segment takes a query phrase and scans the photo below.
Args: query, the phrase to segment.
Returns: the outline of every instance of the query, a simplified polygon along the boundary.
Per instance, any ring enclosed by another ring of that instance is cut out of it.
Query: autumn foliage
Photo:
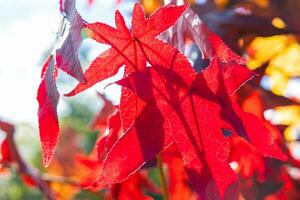
[[[289,45],[285,39],[281,49],[268,56],[262,53],[260,47],[268,41],[263,38],[250,39],[239,33],[238,38],[224,42],[218,34],[228,39],[229,35],[224,28],[216,28],[216,34],[205,23],[199,11],[201,7],[191,0],[179,6],[176,0],[162,6],[162,1],[143,1],[134,5],[130,27],[126,25],[124,17],[119,11],[115,11],[115,27],[101,22],[90,23],[85,21],[76,10],[75,0],[61,0],[60,11],[64,17],[63,27],[67,22],[70,26],[68,32],[58,31],[58,38],[66,34],[60,47],[55,47],[43,67],[37,98],[39,105],[38,118],[43,164],[49,174],[48,179],[39,172],[30,172],[30,166],[23,162],[13,142],[14,126],[1,121],[0,128],[7,134],[1,148],[3,170],[13,163],[17,163],[22,180],[28,184],[38,188],[50,199],[72,199],[78,191],[83,189],[92,192],[102,191],[101,199],[140,200],[161,199],[180,200],[199,199],[203,200],[266,199],[299,199],[299,176],[293,176],[290,172],[292,168],[299,170],[300,162],[293,154],[288,144],[287,138],[292,138],[291,128],[299,126],[299,99],[286,97],[279,83],[275,82],[271,89],[275,94],[262,88],[259,83],[266,74],[276,81],[281,78],[285,88],[290,77],[294,76],[292,68],[280,75],[280,67],[284,62],[281,57],[285,47],[296,52],[297,39],[291,39]],[[61,139],[65,147],[60,147],[61,154],[68,162],[69,174],[63,174],[63,167],[55,153],[59,138],[69,137],[73,138],[76,131],[70,129],[60,128],[57,111],[60,95],[57,89],[56,82],[60,69],[79,81],[76,87],[64,96],[71,98],[123,70],[122,78],[113,83],[121,86],[121,96],[119,105],[114,105],[104,94],[98,93],[99,98],[103,100],[104,106],[91,122],[89,128],[99,132],[97,140],[89,155],[85,155],[76,145],[75,140]],[[245,17],[249,22],[249,30],[244,27],[244,31],[253,33],[253,27],[272,27],[269,32],[257,32],[255,36],[268,36],[295,32],[293,27],[276,28],[267,19],[241,14],[240,18],[232,18],[232,24]],[[86,37],[109,47],[95,58],[84,73],[78,55],[82,42]],[[290,128],[273,125],[264,114],[265,110],[274,108],[283,113],[287,110],[277,106],[290,107],[291,119],[281,123]],[[226,12],[226,1],[216,1],[208,5]],[[154,181],[151,174],[154,169],[159,181]],[[241,4],[239,9],[251,9],[248,4]],[[272,36],[276,37],[295,37],[293,36]],[[88,2],[93,7],[93,1]],[[51,172],[57,176],[51,177]],[[250,5],[262,6],[254,3]]]

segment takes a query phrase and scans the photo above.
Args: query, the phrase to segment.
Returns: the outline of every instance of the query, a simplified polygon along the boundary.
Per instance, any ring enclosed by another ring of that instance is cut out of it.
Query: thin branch
[[[157,163],[157,167],[159,171],[161,187],[162,192],[163,200],[168,200],[169,198],[168,188],[167,186],[166,179],[163,167],[161,155],[160,154],[156,157]]]
[[[55,195],[48,183],[47,181],[43,180],[42,176],[38,170],[32,167],[24,161],[19,152],[18,149],[15,144],[14,139],[14,128],[13,128],[8,131],[7,132],[7,140],[9,147],[9,151],[11,158],[17,165],[19,173],[24,174],[32,178],[32,179],[40,190],[48,200],[56,200]],[[6,123],[9,125],[11,124]],[[11,127],[13,127],[12,124]]]
[[[81,184],[75,180],[73,180],[73,179],[62,176],[53,175],[45,173],[43,174],[42,175],[42,179],[45,181],[50,182],[54,182],[58,183],[67,184],[74,186],[81,187]]]

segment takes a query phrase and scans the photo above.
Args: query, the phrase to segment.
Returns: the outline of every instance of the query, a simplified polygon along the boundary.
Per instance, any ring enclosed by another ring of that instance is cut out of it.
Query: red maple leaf
[[[188,5],[180,6],[176,6],[170,5],[162,7],[152,14],[149,18],[145,19],[145,15],[141,7],[137,3],[133,9],[132,27],[131,31],[127,28],[123,17],[118,10],[115,15],[116,29],[106,24],[98,22],[86,25],[85,33],[94,40],[100,43],[106,44],[112,47],[101,54],[93,61],[84,75],[87,81],[86,83],[79,83],[75,89],[65,96],[72,96],[90,87],[98,82],[115,75],[121,66],[125,65],[125,74],[129,74],[133,71],[138,70],[145,69],[147,61],[153,64],[161,64],[171,60],[171,59],[178,50],[163,42],[157,39],[156,36],[167,29],[174,24],[184,11],[187,9]],[[170,65],[170,63],[165,64]]]
[[[253,76],[252,72],[241,66],[234,63],[226,64],[221,64],[217,58],[213,58],[209,67],[201,73],[197,74],[186,69],[190,65],[172,65],[169,69],[159,66],[154,66],[144,71],[135,73],[120,81],[120,84],[129,88],[137,94],[146,104],[135,123],[113,147],[109,153],[104,164],[103,176],[99,179],[104,183],[109,184],[121,181],[126,178],[159,152],[170,145],[174,140],[181,154],[189,180],[199,195],[205,199],[226,197],[232,199],[237,198],[237,178],[229,165],[229,149],[228,138],[221,132],[222,128],[229,128],[233,133],[244,137],[265,156],[281,159],[286,159],[268,132],[256,117],[240,110],[234,98],[234,93],[242,84]],[[256,126],[249,124],[249,120],[255,121]],[[227,120],[232,118],[232,122]]]
[[[59,131],[59,127],[57,113],[57,106],[59,99],[59,94],[57,90],[55,78],[56,78],[56,67],[54,63],[54,59],[52,55],[48,59],[44,65],[43,69],[42,80],[39,87],[38,92],[37,99],[39,103],[38,115],[39,123],[40,138],[42,147],[42,151],[43,161],[44,166],[48,166],[53,156],[58,140]]]
[[[101,23],[87,24],[86,29],[87,34],[93,39],[100,43],[103,43],[111,46],[111,48],[102,53],[93,61],[88,69],[85,73],[86,83],[79,83],[75,89],[65,96],[69,96],[74,95],[109,77],[115,75],[121,66],[125,65],[125,76],[134,71],[145,69],[147,61],[152,64],[162,64],[166,66],[170,66],[173,58],[178,56],[177,63],[185,57],[179,53],[177,49],[157,39],[156,36],[167,29],[175,23],[180,16],[186,9],[189,5],[179,6],[170,5],[162,7],[152,14],[149,18],[145,19],[145,15],[141,7],[137,4],[136,4],[133,11],[132,26],[131,32],[126,26],[122,16],[117,10],[115,17],[116,29],[105,24]],[[123,129],[125,130],[133,123],[143,104],[132,92],[125,88],[123,88],[120,106],[120,112],[122,120]]]

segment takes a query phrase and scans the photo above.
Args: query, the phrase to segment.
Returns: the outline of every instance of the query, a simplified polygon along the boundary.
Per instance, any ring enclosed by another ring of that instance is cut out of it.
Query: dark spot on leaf
[[[222,129],[222,132],[225,137],[230,137],[232,134],[232,132],[226,129]]]

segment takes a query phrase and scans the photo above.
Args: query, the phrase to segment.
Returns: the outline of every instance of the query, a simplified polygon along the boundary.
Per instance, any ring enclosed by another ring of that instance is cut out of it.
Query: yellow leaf
[[[147,15],[149,15],[153,12],[159,7],[162,5],[163,5],[163,1],[161,0],[141,0],[141,4],[142,4]]]
[[[269,0],[252,0],[256,5],[262,8],[267,8],[269,5]]]
[[[277,107],[275,108],[275,112],[278,114],[279,118],[278,120],[279,124],[286,125],[291,125],[300,122],[300,106],[294,105],[290,106],[283,106]]]
[[[144,9],[146,14],[149,15],[152,13],[161,6],[165,5],[164,4],[164,0],[142,0],[140,1],[143,6]],[[195,3],[194,0],[187,0],[189,1],[185,1],[191,4],[194,4]]]
[[[262,37],[258,37],[252,41],[252,43],[248,46],[247,50],[249,57],[247,65],[248,69],[257,69],[265,63],[269,63],[266,70],[266,75],[268,75],[270,82],[270,87],[273,93],[284,96],[286,91],[287,85],[290,79],[296,76],[300,76],[300,46],[297,41],[296,37],[292,35],[280,35],[282,36]]]
[[[288,36],[282,35],[281,36],[263,37],[258,37],[253,40],[247,49],[248,55],[249,53],[249,58],[248,67],[251,69],[255,69],[259,67],[264,63],[265,63],[273,58],[285,50],[285,49],[289,43],[294,42],[294,39]]]
[[[218,8],[224,8],[229,2],[229,0],[215,0],[215,3]]]
[[[286,25],[283,20],[277,17],[275,17],[272,21],[272,25],[277,28],[281,29],[286,28]]]
[[[300,123],[296,124],[290,126],[285,129],[284,134],[285,139],[289,142],[291,141],[295,141],[295,140],[299,139],[300,135],[299,134],[300,127]]]
[[[299,44],[295,42],[287,46],[287,48],[280,54],[273,59],[272,60],[270,63],[269,71],[270,70],[279,70],[283,72],[287,77],[298,76],[300,75],[300,46]]]

